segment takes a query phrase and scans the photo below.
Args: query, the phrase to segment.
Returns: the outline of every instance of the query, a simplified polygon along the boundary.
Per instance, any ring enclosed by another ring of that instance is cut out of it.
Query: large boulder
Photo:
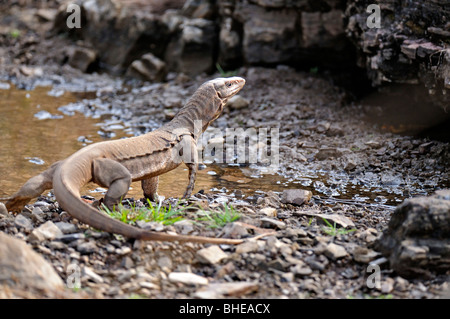
[[[399,206],[398,206],[393,214],[386,230],[376,244],[377,247],[389,260],[391,268],[396,271],[399,275],[406,277],[423,276],[431,276],[435,273],[444,273],[449,271],[450,267],[450,189],[437,191],[433,196],[427,197],[419,197],[406,200]]]
[[[0,232],[0,284],[8,285],[12,287],[26,287],[32,289],[37,289],[47,291],[56,291],[63,290],[64,284],[62,280],[50,264],[41,256],[37,253],[28,245],[24,242]]]

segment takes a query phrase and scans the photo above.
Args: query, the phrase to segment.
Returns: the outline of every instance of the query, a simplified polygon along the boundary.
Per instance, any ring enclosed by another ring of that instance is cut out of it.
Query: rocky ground
[[[403,277],[392,269],[375,244],[387,227],[395,205],[407,197],[430,194],[437,189],[448,187],[450,152],[448,143],[408,136],[403,136],[381,131],[378,126],[365,121],[368,110],[357,102],[349,103],[348,96],[324,75],[296,71],[288,67],[281,66],[273,69],[254,67],[238,69],[237,74],[246,78],[247,84],[241,94],[242,100],[230,105],[213,126],[217,128],[233,127],[252,128],[280,128],[280,165],[278,173],[297,186],[313,193],[291,191],[258,193],[250,195],[231,189],[223,191],[205,190],[194,195],[187,204],[191,206],[181,220],[171,225],[152,222],[136,222],[136,226],[184,234],[248,239],[239,246],[166,243],[134,241],[91,229],[73,219],[58,206],[50,193],[16,215],[0,210],[0,230],[29,244],[52,265],[66,287],[79,274],[81,289],[24,291],[20,283],[6,280],[0,288],[0,297],[180,298],[438,298],[448,293],[448,272],[424,277]],[[31,33],[18,37],[11,36],[11,30],[1,30],[0,78],[29,90],[38,84],[54,85],[55,90],[89,91],[92,97],[63,108],[66,115],[76,111],[102,118],[102,133],[107,137],[113,125],[121,125],[129,132],[141,134],[156,128],[171,118],[198,86],[206,80],[220,74],[189,77],[182,74],[169,73],[164,83],[127,83],[104,74],[87,74],[71,67],[56,57],[67,39],[43,38],[39,34]],[[237,219],[214,228],[209,220],[201,219],[203,210],[220,211],[225,203],[235,208]],[[243,165],[254,178],[265,179],[264,165]],[[380,286],[371,288],[370,266],[381,269]],[[164,203],[174,203],[169,197]],[[144,204],[136,200],[137,207]],[[49,54],[49,47],[56,50]]]

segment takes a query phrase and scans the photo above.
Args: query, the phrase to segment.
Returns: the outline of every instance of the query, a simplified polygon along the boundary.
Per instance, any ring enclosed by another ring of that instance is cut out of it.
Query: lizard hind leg
[[[36,198],[40,195],[46,190],[53,188],[53,176],[56,169],[61,162],[62,161],[58,161],[51,165],[48,169],[37,175],[31,178],[14,194],[9,198],[5,205],[8,211],[19,212],[28,202],[34,198]]]
[[[131,184],[132,178],[130,173],[121,163],[110,159],[102,158],[93,160],[93,181],[103,187],[107,187],[108,190],[104,198],[103,202],[108,209],[112,210],[114,206],[120,203],[121,198],[125,196],[127,193]]]

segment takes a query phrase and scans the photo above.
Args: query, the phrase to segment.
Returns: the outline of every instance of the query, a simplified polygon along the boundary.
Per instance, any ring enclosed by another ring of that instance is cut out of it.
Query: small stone
[[[37,228],[32,231],[29,237],[29,240],[32,241],[41,242],[45,240],[52,240],[58,237],[61,237],[63,234],[59,228],[51,221],[47,221],[47,222],[43,224]]]
[[[357,246],[352,252],[353,257],[355,261],[362,263],[368,263],[375,259],[379,254],[376,252],[370,249]]]
[[[393,278],[388,277],[383,281],[381,283],[381,287],[380,289],[382,293],[387,294],[392,292],[394,288],[394,282],[395,282]]]
[[[3,203],[0,203],[0,215],[6,216],[8,215],[8,211],[6,207]]]
[[[195,293],[195,297],[203,299],[214,299],[226,297],[238,297],[249,294],[258,290],[260,286],[255,282],[229,282],[227,283],[214,283],[210,284],[206,287],[201,289]]]
[[[172,269],[173,265],[172,259],[168,256],[166,256],[164,255],[157,259],[157,265],[162,269]]]
[[[129,256],[125,256],[122,260],[121,263],[121,267],[128,269],[130,269],[134,267],[134,262]]]
[[[241,244],[236,247],[236,253],[239,254],[254,252],[258,251],[259,249],[259,244],[256,242],[258,241],[248,241]]]
[[[121,256],[131,253],[131,251],[132,251],[130,247],[124,246],[125,247],[117,248],[115,251],[115,253]]]
[[[86,242],[82,242],[77,245],[76,250],[82,254],[90,254],[98,250],[98,248],[95,242],[93,241],[90,241]]]
[[[290,189],[288,190],[284,190],[281,197],[282,197],[281,202],[285,204],[292,204],[300,206],[301,205],[305,203],[309,202],[312,196],[312,192],[307,190],[299,189]]]
[[[262,218],[261,217],[262,227],[271,228],[285,229],[286,228],[286,224],[284,222],[270,218],[266,217]]]
[[[235,239],[243,238],[248,236],[248,233],[247,228],[238,223],[233,222],[228,224],[224,227],[222,231],[223,233],[223,237]]]
[[[209,282],[207,278],[191,273],[183,272],[173,272],[168,275],[168,277],[169,281],[173,283],[181,283],[187,285],[207,285]]]
[[[58,222],[54,224],[60,229],[63,234],[68,234],[75,233],[78,229],[78,227],[74,224],[69,223],[65,222]]]
[[[193,222],[189,220],[185,219],[178,221],[173,224],[177,231],[184,235],[186,235],[194,231],[194,229]]]
[[[28,218],[21,214],[20,214],[15,217],[14,222],[17,227],[23,228],[27,231],[31,231],[34,228],[33,225],[32,221]]]
[[[140,60],[133,61],[127,71],[127,75],[133,77],[140,79],[144,81],[157,82],[161,82],[166,77],[167,73],[166,66],[165,62],[161,60],[157,57],[150,53],[146,53],[148,54],[143,55]]]
[[[219,246],[215,245],[199,250],[196,255],[198,260],[203,263],[208,264],[216,264],[223,260],[224,259],[228,258],[228,256]]]
[[[265,207],[267,208],[263,208],[258,212],[261,214],[265,215],[269,217],[277,217],[277,210],[275,208],[269,207]]]
[[[86,238],[84,237],[86,236],[82,233],[74,233],[72,234],[65,234],[57,238],[62,242],[67,243],[77,240]]]
[[[83,275],[87,277],[89,279],[96,283],[103,283],[104,281],[102,277],[95,273],[92,269],[88,267],[84,267],[83,270]]]
[[[77,48],[75,49],[74,49],[70,56],[68,61],[69,65],[84,72],[86,72],[91,64],[96,60],[97,56],[96,52],[90,49],[84,48]]]
[[[312,269],[310,267],[303,263],[299,263],[290,268],[290,270],[294,275],[301,276],[307,276],[313,273]]]
[[[342,258],[347,256],[348,254],[346,250],[343,246],[332,243],[329,243],[326,247],[324,253],[326,256],[334,260]]]
[[[247,108],[249,105],[249,101],[241,96],[239,95],[235,95],[229,99],[226,105],[226,107],[229,107],[233,109],[240,109]]]

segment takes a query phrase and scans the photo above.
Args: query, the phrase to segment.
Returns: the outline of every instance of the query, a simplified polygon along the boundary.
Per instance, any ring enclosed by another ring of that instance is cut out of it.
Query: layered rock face
[[[150,81],[161,78],[160,74],[154,75],[162,69],[193,75],[215,71],[218,65],[225,70],[232,70],[244,65],[260,65],[273,66],[284,64],[303,69],[327,68],[350,74],[358,67],[365,70],[372,86],[378,87],[390,84],[406,84],[425,88],[430,101],[444,108],[448,105],[450,84],[450,4],[445,0],[406,1],[382,0],[377,2],[379,10],[379,26],[370,23],[378,12],[370,10],[373,0],[319,0],[315,1],[267,0],[226,0],[222,1],[206,0],[168,1],[164,7],[160,1],[147,1],[92,0],[74,2],[81,7],[81,29],[67,28],[66,21],[70,14],[67,10],[67,3],[61,6],[55,22],[55,29],[83,40],[84,45],[97,51],[100,65],[114,72],[123,73],[144,55],[150,53],[165,64],[152,73],[153,67],[133,73]],[[141,64],[145,66],[145,57]]]

